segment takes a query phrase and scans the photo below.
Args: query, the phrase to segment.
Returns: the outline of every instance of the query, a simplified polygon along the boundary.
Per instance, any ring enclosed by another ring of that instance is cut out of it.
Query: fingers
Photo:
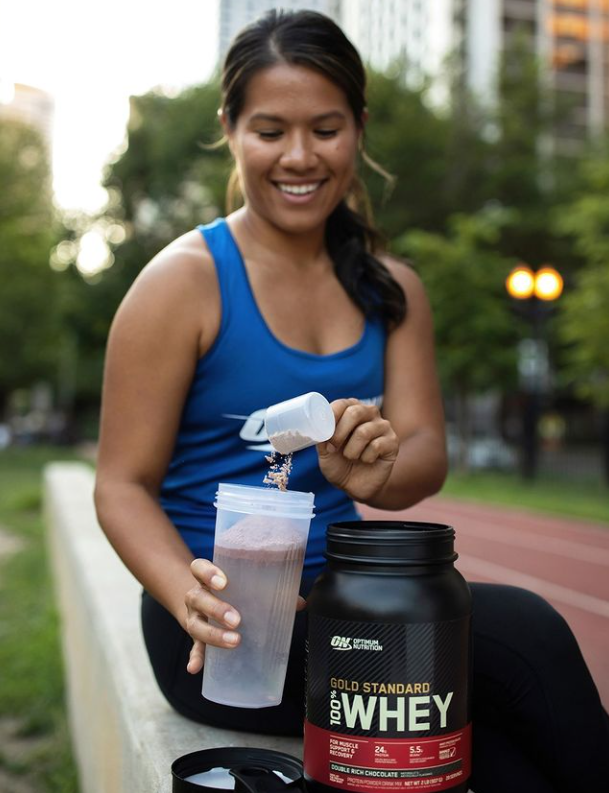
[[[302,596],[298,596],[297,600],[296,609],[297,612],[301,611],[305,609],[307,605],[306,601]]]
[[[240,642],[240,635],[232,629],[239,625],[241,618],[238,612],[228,603],[215,596],[209,589],[223,589],[227,582],[226,577],[222,571],[208,560],[196,558],[191,565],[191,571],[200,584],[188,591],[185,598],[188,614],[186,622],[186,629],[195,642],[191,655],[194,667],[199,670],[203,657],[196,643],[210,644],[225,648],[235,647]]]
[[[345,458],[354,461],[358,460],[371,464],[379,459],[388,460],[395,459],[398,453],[399,439],[393,430],[389,421],[383,419],[377,406],[363,404],[355,399],[343,399],[332,403],[337,423],[335,432],[328,445],[339,448]],[[327,447],[322,453],[330,451]]]
[[[227,580],[225,575],[221,569],[215,566],[210,560],[198,558],[192,562],[190,568],[193,575],[201,584],[211,589],[221,590],[226,586]]]
[[[239,644],[241,637],[236,631],[228,630],[221,626],[217,626],[210,623],[206,617],[195,612],[190,612],[186,621],[186,629],[189,635],[196,641],[222,648],[233,648]]]
[[[385,460],[396,460],[399,442],[388,421],[382,419],[377,422],[371,422],[356,428],[342,450],[343,455],[348,459],[354,461],[358,460],[370,464],[380,459]]]
[[[205,651],[205,645],[199,641],[195,641],[191,650],[187,667],[187,671],[192,674],[196,674],[203,668]]]
[[[187,592],[185,602],[189,612],[193,612],[204,616],[207,618],[223,624],[230,628],[234,628],[240,623],[240,616],[236,610],[228,603],[218,598],[210,592],[205,587],[197,586]]]

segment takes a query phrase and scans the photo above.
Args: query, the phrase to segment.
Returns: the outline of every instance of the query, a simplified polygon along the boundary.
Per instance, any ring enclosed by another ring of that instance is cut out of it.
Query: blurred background
[[[398,179],[391,191],[381,176],[361,165],[378,223],[390,250],[410,260],[426,284],[435,317],[438,362],[445,401],[451,472],[445,491],[448,496],[521,506],[609,525],[609,0],[284,0],[282,8],[309,8],[328,14],[342,26],[368,63],[370,121],[366,131],[366,152]],[[218,139],[219,64],[234,33],[276,3],[265,0],[173,0],[170,6],[134,0],[28,2],[4,0],[0,13],[0,555],[13,560],[0,569],[0,668],[14,670],[0,682],[0,790],[22,790],[32,768],[8,742],[43,737],[35,790],[77,790],[62,723],[61,663],[48,665],[31,694],[37,666],[22,656],[25,613],[37,613],[27,637],[52,658],[58,647],[52,606],[35,599],[45,594],[39,475],[47,459],[94,459],[105,343],[115,309],[141,268],[174,237],[223,213],[230,164],[226,150],[207,147]],[[18,621],[11,617],[17,601],[24,606]]]
[[[330,15],[344,27],[370,66],[368,153],[398,179],[390,194],[381,176],[363,167],[378,222],[392,250],[411,259],[426,284],[435,314],[439,363],[446,403],[450,454],[454,470],[519,472],[528,479],[543,475],[600,482],[609,478],[609,311],[609,155],[609,0],[365,0],[284,2],[284,7],[312,7]],[[63,0],[50,4],[4,2],[0,64],[0,446],[95,441],[105,340],[116,306],[143,265],[175,236],[223,212],[228,152],[203,148],[218,139],[218,64],[236,30],[274,4],[265,0],[176,2],[172,20],[139,3],[106,3],[103,14],[85,16],[86,4]],[[516,266],[529,276],[531,289],[514,298],[505,281]],[[536,293],[534,279],[541,269],[553,268],[559,289]]]

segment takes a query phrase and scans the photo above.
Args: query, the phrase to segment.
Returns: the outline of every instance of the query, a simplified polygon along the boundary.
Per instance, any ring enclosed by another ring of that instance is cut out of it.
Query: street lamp
[[[522,473],[525,478],[530,479],[535,478],[538,456],[538,425],[541,403],[541,396],[547,386],[549,374],[548,349],[544,331],[544,321],[548,306],[561,295],[563,288],[563,280],[559,272],[549,265],[545,265],[535,272],[527,264],[519,264],[511,271],[506,280],[506,288],[510,296],[526,305],[527,309],[524,313],[531,324],[531,338],[520,341],[518,365],[521,383],[525,397],[522,430]]]
[[[511,271],[506,280],[506,289],[513,298],[521,300],[529,299],[534,296],[542,301],[552,301],[558,298],[563,290],[563,279],[558,271],[547,265],[535,272],[525,264],[519,264]]]

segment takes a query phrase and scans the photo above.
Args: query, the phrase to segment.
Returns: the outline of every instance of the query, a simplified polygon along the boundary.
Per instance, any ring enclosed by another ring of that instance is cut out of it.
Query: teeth
[[[298,195],[302,195],[310,193],[317,189],[321,183],[321,182],[305,185],[293,185],[283,184],[279,183],[278,186],[281,191],[291,194]]]

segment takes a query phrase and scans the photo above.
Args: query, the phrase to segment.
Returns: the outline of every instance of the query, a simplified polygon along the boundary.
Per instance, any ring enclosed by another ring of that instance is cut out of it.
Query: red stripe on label
[[[364,737],[344,735],[317,727],[305,720],[304,741],[304,769],[306,774],[319,783],[358,793],[370,793],[374,791],[426,791],[433,793],[449,790],[465,782],[471,774],[471,724],[456,732],[417,740],[411,739]]]

